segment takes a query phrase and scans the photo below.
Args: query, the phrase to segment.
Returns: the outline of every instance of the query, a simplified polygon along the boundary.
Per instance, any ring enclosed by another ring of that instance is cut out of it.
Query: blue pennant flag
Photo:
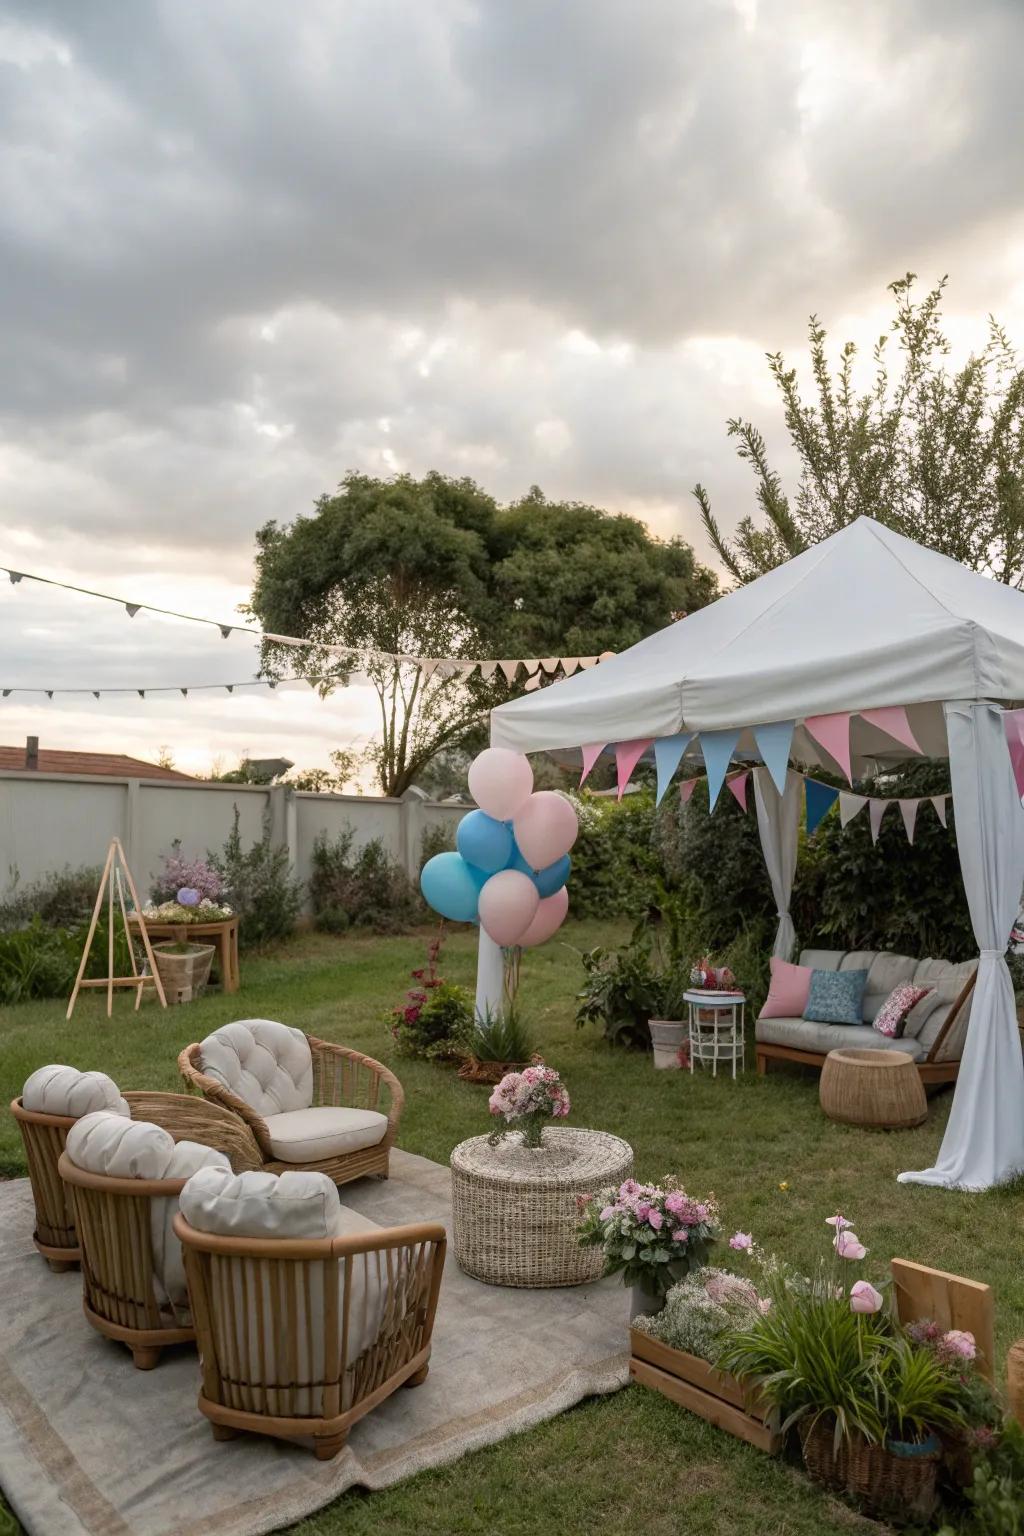
[[[709,811],[713,810],[719,795],[733,754],[741,734],[739,730],[701,733],[700,739],[707,777],[709,797]]]
[[[785,793],[787,771],[791,745],[795,724],[794,720],[760,725],[752,729],[758,749],[780,795]]]
[[[839,790],[827,785],[808,778],[805,782],[806,802],[806,831],[808,836],[812,836],[824,817],[839,798]]]
[[[656,804],[660,803],[679,765],[686,748],[694,738],[693,732],[679,734],[655,740],[654,748],[657,776],[657,785]]]

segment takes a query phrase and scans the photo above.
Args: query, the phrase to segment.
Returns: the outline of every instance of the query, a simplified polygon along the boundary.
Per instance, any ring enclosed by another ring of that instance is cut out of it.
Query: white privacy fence
[[[314,841],[321,832],[332,840],[350,826],[355,850],[378,837],[389,854],[414,880],[419,869],[423,836],[437,826],[452,833],[469,807],[432,802],[414,788],[398,799],[296,792],[284,785],[262,786],[46,774],[28,770],[24,773],[0,772],[0,889],[31,883],[66,866],[102,865],[111,836],[120,836],[141,896],[160,867],[160,856],[179,838],[185,856],[204,856],[208,849],[219,853],[230,832],[237,805],[241,840],[246,848],[261,837],[265,817],[269,814],[272,841],[287,848],[294,874],[304,883],[309,879]]]

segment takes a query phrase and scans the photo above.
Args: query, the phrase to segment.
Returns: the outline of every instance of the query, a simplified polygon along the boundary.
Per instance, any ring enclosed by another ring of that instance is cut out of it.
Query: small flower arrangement
[[[761,1298],[751,1281],[719,1268],[703,1266],[671,1287],[667,1294],[664,1308],[656,1314],[634,1317],[632,1326],[672,1348],[691,1354],[710,1363],[715,1359],[718,1339],[728,1326],[747,1321],[770,1308],[770,1298]]]
[[[522,1133],[524,1146],[535,1149],[541,1147],[544,1124],[550,1118],[564,1118],[569,1115],[571,1105],[569,1095],[556,1070],[540,1063],[504,1076],[490,1095],[489,1109],[492,1116],[503,1116],[506,1125],[492,1131],[488,1138],[489,1144],[496,1145],[509,1131],[517,1130]]]
[[[233,915],[231,907],[200,896],[196,889],[183,887],[177,893],[175,899],[164,901],[158,904],[151,901],[142,910],[142,917],[147,921],[186,925],[192,923],[207,923],[225,921]]]
[[[580,1246],[601,1246],[605,1254],[605,1275],[621,1273],[625,1285],[638,1287],[649,1296],[662,1299],[673,1285],[690,1271],[706,1263],[709,1247],[719,1237],[718,1207],[713,1195],[698,1201],[689,1196],[676,1178],[667,1175],[659,1185],[641,1184],[631,1178],[618,1187],[581,1197],[581,1210],[577,1230]]]
[[[690,986],[704,990],[717,991],[736,991],[736,979],[729,966],[715,967],[710,957],[702,957],[690,969]]]
[[[228,892],[222,875],[208,860],[182,858],[180,838],[172,843],[170,852],[161,856],[162,868],[151,887],[151,899],[156,905],[179,900],[182,890],[194,893],[198,902],[219,903]]]

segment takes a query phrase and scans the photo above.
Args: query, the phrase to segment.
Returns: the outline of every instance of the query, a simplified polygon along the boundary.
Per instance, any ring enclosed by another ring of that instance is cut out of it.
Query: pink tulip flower
[[[838,1232],[850,1227],[851,1223],[838,1213],[825,1219],[826,1223],[835,1228]]]
[[[737,1231],[729,1240],[729,1245],[731,1249],[739,1251],[750,1251],[753,1247],[753,1241],[752,1234]]]
[[[848,1226],[838,1230],[834,1242],[835,1251],[842,1258],[850,1260],[861,1260],[867,1255],[867,1249],[862,1245],[854,1232]]]
[[[857,1282],[851,1287],[850,1296],[850,1305],[853,1312],[861,1314],[871,1314],[876,1313],[881,1309],[883,1302],[883,1297],[869,1282],[862,1280]]]

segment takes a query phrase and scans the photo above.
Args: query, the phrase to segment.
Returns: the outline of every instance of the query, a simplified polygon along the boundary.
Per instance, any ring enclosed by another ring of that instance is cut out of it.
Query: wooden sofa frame
[[[420,1223],[331,1238],[295,1239],[229,1237],[198,1231],[178,1212],[172,1226],[182,1245],[203,1376],[198,1406],[210,1422],[215,1440],[230,1440],[243,1431],[283,1438],[312,1438],[317,1459],[330,1460],[343,1448],[351,1426],[401,1386],[415,1387],[427,1379],[432,1333],[446,1251],[445,1227],[437,1223]],[[361,1255],[374,1255],[386,1291],[381,1324],[375,1340],[355,1359],[350,1352],[352,1273]],[[309,1319],[302,1298],[309,1298],[313,1270],[321,1275],[324,1317],[322,1380],[309,1380]],[[284,1379],[267,1381],[270,1365],[264,1358],[265,1297],[269,1297],[275,1334],[282,1347],[275,1372]],[[319,1414],[297,1413],[299,1392],[321,1407]],[[233,1267],[244,1260],[245,1289],[234,1284]],[[240,1294],[248,1299],[251,1316],[240,1315]]]
[[[404,1103],[404,1093],[398,1078],[378,1061],[350,1048],[307,1035],[313,1062],[313,1107],[354,1107],[377,1111],[382,1088],[388,1097],[388,1125],[383,1138],[377,1145],[315,1161],[294,1163],[276,1159],[270,1145],[270,1134],[265,1121],[256,1110],[203,1070],[201,1045],[195,1042],[184,1049],[178,1057],[179,1070],[189,1088],[236,1115],[250,1128],[260,1149],[265,1171],[280,1173],[296,1168],[326,1173],[337,1185],[371,1174],[383,1179],[388,1177],[390,1152],[396,1140],[398,1125]]]
[[[949,1014],[924,1058],[916,1063],[921,1081],[926,1087],[955,1083],[959,1072],[960,1060],[938,1060],[938,1054],[973,990],[977,974],[976,970],[970,975],[951,1006]],[[766,1042],[755,1041],[757,1075],[766,1076],[769,1060],[784,1060],[810,1066],[820,1071],[824,1064],[827,1053],[800,1049],[796,1047]]]

